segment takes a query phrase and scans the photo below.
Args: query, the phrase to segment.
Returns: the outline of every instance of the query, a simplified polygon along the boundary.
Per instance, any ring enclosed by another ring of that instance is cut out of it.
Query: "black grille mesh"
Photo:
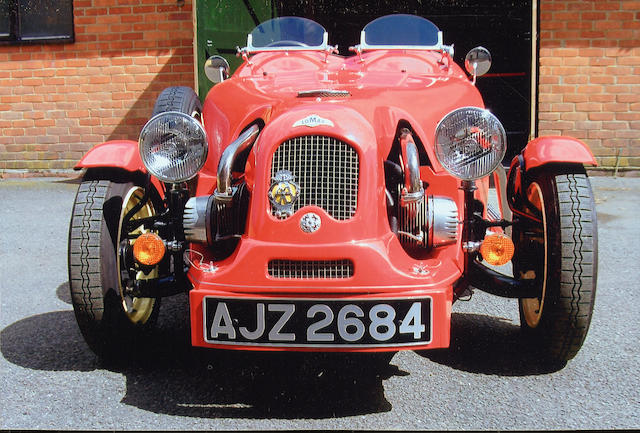
[[[348,220],[356,213],[358,194],[359,160],[357,152],[348,144],[331,137],[321,136],[303,136],[286,141],[279,146],[273,156],[271,177],[281,170],[289,170],[295,177],[295,181],[300,187],[300,196],[293,209],[293,213],[305,206],[314,205],[323,209],[336,220]]]

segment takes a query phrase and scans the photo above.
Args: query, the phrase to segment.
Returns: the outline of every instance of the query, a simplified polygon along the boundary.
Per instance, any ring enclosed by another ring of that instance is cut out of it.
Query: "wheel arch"
[[[146,169],[141,159],[138,149],[138,143],[131,140],[111,140],[95,146],[86,153],[74,167],[74,170],[105,167],[121,168],[127,171],[132,172],[140,171],[146,174]]]
[[[597,162],[588,146],[580,140],[572,137],[552,136],[543,136],[530,141],[525,147],[521,154],[524,159],[527,170],[549,164],[577,164],[597,166]]]

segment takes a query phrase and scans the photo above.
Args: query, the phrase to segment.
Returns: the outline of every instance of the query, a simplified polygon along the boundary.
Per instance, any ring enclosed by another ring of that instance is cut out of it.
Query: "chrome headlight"
[[[475,107],[465,107],[452,111],[441,120],[436,129],[435,150],[437,158],[445,169],[453,175],[463,180],[473,180],[481,178],[493,172],[503,159],[506,151],[506,134],[504,128],[498,119],[487,110]]]
[[[189,115],[179,112],[165,112],[156,115],[149,120],[142,129],[139,140],[139,150],[143,163],[149,172],[163,182],[172,183],[178,183],[186,181],[194,177],[204,165],[208,149],[205,131],[199,121]]]

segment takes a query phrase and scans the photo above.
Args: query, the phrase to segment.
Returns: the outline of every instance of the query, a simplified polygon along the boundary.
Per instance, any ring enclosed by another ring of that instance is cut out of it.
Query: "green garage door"
[[[204,63],[209,56],[216,55],[221,55],[228,60],[233,71],[242,62],[235,54],[237,46],[245,47],[247,34],[258,24],[275,16],[275,7],[271,0],[197,0],[195,4],[196,12],[196,45],[197,81],[198,94],[202,100],[213,84],[204,75]]]

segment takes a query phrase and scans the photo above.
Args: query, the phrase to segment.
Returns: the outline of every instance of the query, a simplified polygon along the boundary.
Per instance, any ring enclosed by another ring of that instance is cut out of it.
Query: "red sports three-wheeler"
[[[474,48],[466,55],[465,71],[453,61],[453,47],[443,44],[443,34],[430,20],[410,15],[388,15],[365,25],[352,56],[339,56],[323,27],[307,18],[279,17],[257,26],[237,53],[245,61],[231,77],[225,59],[213,56],[205,64],[207,76],[216,83],[202,103],[190,87],[168,87],[158,97],[151,119],[143,126],[138,141],[110,141],[92,148],[75,167],[84,171],[73,209],[69,240],[70,287],[77,322],[88,345],[100,356],[116,358],[147,334],[157,318],[162,297],[188,292],[192,346],[252,351],[390,352],[449,347],[452,304],[475,289],[519,300],[522,334],[540,354],[539,361],[563,364],[577,354],[587,333],[594,305],[597,263],[595,202],[584,166],[596,163],[586,144],[570,137],[539,137],[530,142],[506,169],[501,165],[507,145],[504,126],[485,106],[474,81],[488,70],[492,59],[485,47]]]

